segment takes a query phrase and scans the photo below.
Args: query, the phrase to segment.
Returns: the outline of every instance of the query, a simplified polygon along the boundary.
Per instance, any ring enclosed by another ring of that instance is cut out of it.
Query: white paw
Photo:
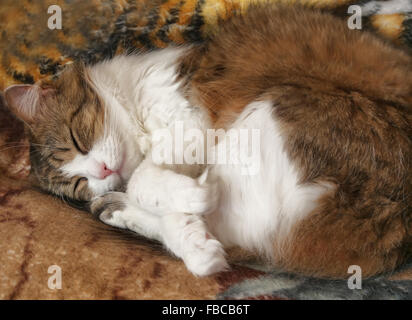
[[[184,177],[175,182],[175,187],[171,190],[170,197],[172,210],[176,212],[181,212],[193,214],[207,214],[212,212],[218,207],[219,195],[217,183],[207,183],[199,184],[198,180],[183,176]]]
[[[228,267],[225,257],[225,253],[222,244],[217,240],[208,232],[207,227],[201,217],[191,214],[177,213],[175,214],[166,215],[161,218],[161,225],[163,242],[169,250],[184,261],[189,271],[198,276],[206,276],[218,272],[226,270]]]
[[[109,212],[103,212],[99,217],[100,220],[106,224],[115,227],[119,228],[126,229],[128,228],[126,224],[126,222],[122,214],[123,212],[119,210],[115,210],[117,211]]]
[[[110,192],[100,196],[96,197],[91,200],[90,207],[90,211],[96,216],[103,222],[109,225],[114,226],[120,228],[126,228],[125,221],[122,212],[126,209],[126,205],[127,197],[125,193],[119,192]]]
[[[186,266],[190,272],[197,276],[206,276],[210,275],[227,270],[229,266],[226,260],[224,250],[220,242],[216,240],[211,238],[207,239],[206,233],[203,239],[200,238],[195,242],[190,245],[193,246],[190,250],[184,252],[183,257],[183,261],[185,262]]]
[[[195,214],[206,214],[210,213],[216,209],[219,201],[218,183],[208,183],[166,170],[159,173],[144,177],[135,184],[129,184],[128,193],[131,200],[136,199],[139,204],[151,212],[160,215],[175,213],[177,212]]]

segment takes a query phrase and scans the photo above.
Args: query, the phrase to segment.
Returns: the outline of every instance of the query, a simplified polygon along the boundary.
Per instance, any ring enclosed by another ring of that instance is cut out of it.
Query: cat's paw
[[[109,225],[121,228],[126,228],[125,222],[121,217],[121,212],[126,208],[126,204],[127,198],[126,194],[121,192],[110,192],[92,199],[90,205],[90,209],[91,213],[97,217],[103,222]]]
[[[204,237],[199,237],[195,242],[191,244],[193,247],[186,251],[183,257],[186,266],[190,272],[197,276],[208,276],[220,272],[228,270],[229,266],[226,260],[224,250],[220,242],[215,239],[209,238],[205,235]]]
[[[129,184],[128,189],[128,194],[131,201],[137,201],[137,203],[152,213],[159,215],[165,215],[178,212],[182,213],[197,214],[209,214],[217,208],[219,198],[218,183],[209,183],[170,171],[165,170],[159,173],[144,176],[135,184]]]
[[[207,214],[212,212],[217,208],[219,199],[219,191],[217,183],[206,183],[200,184],[197,180],[184,176],[175,182],[174,188],[170,192],[170,199],[172,210],[176,212],[181,212],[193,214]]]
[[[160,218],[163,242],[168,249],[175,255],[183,260],[188,270],[197,276],[206,276],[226,270],[228,267],[225,257],[225,252],[221,243],[210,234],[205,223],[201,217],[197,215],[180,213],[166,215]]]

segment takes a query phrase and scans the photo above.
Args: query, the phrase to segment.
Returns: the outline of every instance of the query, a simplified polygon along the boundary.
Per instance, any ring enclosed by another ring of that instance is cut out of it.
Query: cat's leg
[[[163,243],[167,246],[168,249],[183,260],[189,271],[198,276],[205,276],[227,270],[229,267],[225,257],[225,252],[221,243],[212,236],[201,216],[197,215],[181,213],[176,213],[167,215],[161,217]]]
[[[151,213],[149,209],[143,206],[136,201],[131,201],[130,196],[124,193],[118,192],[112,192],[104,195],[93,200],[90,207],[93,214],[97,215],[104,223],[119,228],[128,229],[146,237],[160,241],[175,255],[183,260],[190,271],[194,274],[200,276],[206,276],[224,270],[228,268],[223,248],[220,242],[216,240],[208,230],[201,215],[197,215],[184,213],[174,213],[164,214],[159,216]]]
[[[93,214],[97,215],[104,223],[116,227],[133,231],[148,238],[160,241],[175,255],[183,260],[189,271],[198,276],[206,276],[218,272],[226,270],[228,267],[225,257],[225,252],[220,242],[218,241],[208,232],[207,227],[201,216],[190,214],[180,213],[176,213],[160,216],[152,214],[148,211],[137,204],[130,201],[125,193],[117,192],[112,192],[104,195],[93,200],[90,207]]]

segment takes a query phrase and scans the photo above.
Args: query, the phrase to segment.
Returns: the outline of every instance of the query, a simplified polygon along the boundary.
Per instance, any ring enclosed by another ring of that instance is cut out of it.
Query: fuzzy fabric
[[[205,278],[195,278],[186,269],[182,262],[173,258],[161,249],[159,245],[137,237],[117,232],[92,219],[88,214],[67,205],[57,199],[31,187],[29,175],[30,170],[28,142],[22,124],[11,116],[0,102],[0,299],[259,299],[412,299],[412,264],[394,274],[363,281],[362,290],[349,290],[346,280],[336,281],[307,278],[265,268],[256,261],[240,252],[232,252],[229,257],[233,270]],[[0,90],[15,83],[31,83],[54,76],[70,61],[77,59],[92,63],[116,54],[142,48],[164,47],[169,44],[199,41],[215,30],[218,20],[228,18],[236,10],[244,10],[252,0],[116,0],[84,1],[80,0],[26,1],[2,0],[0,11]],[[412,17],[406,13],[376,14],[382,12],[381,3],[374,1],[357,1],[368,9],[364,24],[365,29],[371,29],[402,46],[412,46]],[[356,1],[337,0],[301,0],[304,4],[332,11],[339,16],[346,16],[347,7]],[[63,13],[62,30],[47,29],[47,7],[53,4],[60,5]],[[62,271],[62,289],[48,288],[49,266],[58,265]],[[297,0],[282,0],[293,5]]]
[[[229,18],[236,10],[244,11],[250,3],[270,1],[290,4],[301,3],[311,7],[321,8],[347,18],[349,5],[358,4],[363,8],[363,29],[375,31],[379,34],[392,40],[398,44],[412,47],[412,12],[398,12],[396,3],[407,3],[411,0],[370,1],[330,0],[113,0],[84,1],[80,0],[52,0],[28,1],[2,0],[0,11],[0,90],[15,83],[32,83],[56,74],[67,63],[76,59],[91,63],[107,58],[119,53],[132,51],[143,47],[147,48],[164,47],[171,44],[199,41],[215,30],[219,20]],[[62,12],[62,30],[52,30],[47,27],[50,15],[47,10],[50,5],[60,5]],[[391,2],[384,7],[383,2]]]

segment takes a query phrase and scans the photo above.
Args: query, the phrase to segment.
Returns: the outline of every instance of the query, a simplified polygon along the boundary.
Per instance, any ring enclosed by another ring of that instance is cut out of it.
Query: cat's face
[[[84,67],[74,66],[69,68],[62,75],[51,87],[30,86],[26,85],[9,87],[5,92],[7,104],[12,112],[27,124],[30,129],[31,165],[41,187],[57,195],[76,200],[89,200],[94,196],[122,188],[142,158],[141,154],[134,154],[132,158],[126,140],[121,135],[114,124],[110,123],[110,115],[105,111],[105,107],[88,80]]]

